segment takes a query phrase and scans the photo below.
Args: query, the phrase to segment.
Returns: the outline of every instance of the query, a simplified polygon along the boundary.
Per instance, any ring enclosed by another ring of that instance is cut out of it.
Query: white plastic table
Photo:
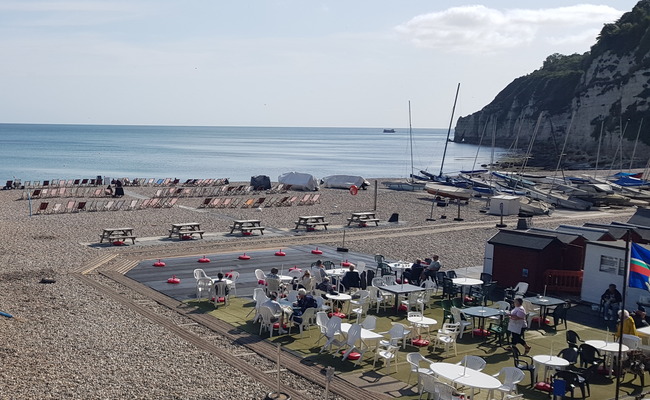
[[[470,398],[475,399],[475,388],[493,390],[501,386],[501,382],[497,378],[479,371],[473,370],[462,365],[447,363],[431,363],[430,368],[433,371],[434,375],[444,378],[454,383],[471,388],[471,393]],[[492,398],[490,392],[487,398]]]
[[[432,318],[421,316],[419,317],[408,317],[407,320],[409,322],[417,329],[419,337],[421,334],[421,328],[426,328],[428,333],[430,332],[430,327],[437,324],[439,322]]]
[[[612,342],[601,340],[586,340],[585,343],[594,347],[600,351],[604,355],[606,362],[606,367],[608,370],[608,377],[612,379],[612,369],[613,359],[614,355],[618,353],[619,349],[619,342]],[[623,344],[621,350],[624,353],[628,351],[629,347]]]
[[[479,279],[462,277],[463,278],[456,278],[452,279],[453,284],[459,286],[461,286],[461,293],[462,295],[469,294],[469,292],[472,286],[479,286],[483,284],[484,282],[483,281]]]
[[[352,299],[352,296],[348,294],[342,293],[340,293],[335,295],[333,294],[327,294],[326,297],[332,301],[336,301],[341,303],[348,302]],[[342,309],[344,305],[341,305],[340,309]],[[331,308],[334,309],[334,307]]]
[[[485,319],[491,317],[496,316],[501,314],[500,310],[495,308],[490,307],[478,306],[471,307],[462,309],[461,308],[461,312],[468,316],[479,319],[479,324],[473,326],[480,329],[483,336],[485,338],[489,335],[485,332],[487,332],[485,328]]]
[[[637,331],[640,335],[641,336],[646,338],[648,344],[650,344],[650,326],[647,327],[637,328]]]
[[[376,349],[378,340],[385,339],[384,336],[368,329],[362,328],[361,333],[360,339],[363,345],[364,346],[369,349]],[[341,323],[341,332],[347,335],[348,332],[352,324],[348,323]],[[372,347],[368,345],[367,341],[368,342],[374,342]]]
[[[548,369],[562,369],[567,367],[570,365],[569,361],[563,358],[551,355],[537,355],[533,356],[533,360],[536,364],[544,366],[544,370],[543,381],[546,381],[548,374]],[[538,369],[536,367],[536,372]]]

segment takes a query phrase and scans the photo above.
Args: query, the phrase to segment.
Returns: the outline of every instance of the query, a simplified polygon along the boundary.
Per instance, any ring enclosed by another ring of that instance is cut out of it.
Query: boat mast
[[[414,167],[413,162],[413,147],[412,134],[411,113],[411,103],[409,99],[408,104],[409,125],[410,152],[411,170],[410,179],[413,180]]]
[[[451,130],[452,127],[455,110],[460,87],[460,83],[458,83],[454,102],[450,121],[444,149],[442,159],[440,172],[439,177],[442,177],[444,165],[445,158]]]

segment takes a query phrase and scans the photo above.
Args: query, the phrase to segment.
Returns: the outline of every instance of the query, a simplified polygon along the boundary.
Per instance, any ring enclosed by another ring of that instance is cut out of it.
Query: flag
[[[633,287],[643,289],[650,291],[650,251],[635,243],[631,243],[630,267],[629,282],[629,287]]]

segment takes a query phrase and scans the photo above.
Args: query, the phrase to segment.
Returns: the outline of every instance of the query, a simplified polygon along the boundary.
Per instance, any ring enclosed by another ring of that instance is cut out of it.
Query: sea
[[[0,180],[17,179],[24,181],[105,177],[198,179],[207,178],[228,178],[232,181],[248,181],[252,176],[266,175],[276,182],[279,175],[288,172],[308,173],[319,179],[331,175],[353,175],[367,178],[407,178],[412,172],[419,174],[421,169],[433,174],[453,174],[461,170],[477,169],[505,154],[506,150],[447,141],[447,129],[395,129],[395,133],[384,133],[384,128],[304,127],[247,127],[84,125],[44,124],[6,124],[0,124]]]

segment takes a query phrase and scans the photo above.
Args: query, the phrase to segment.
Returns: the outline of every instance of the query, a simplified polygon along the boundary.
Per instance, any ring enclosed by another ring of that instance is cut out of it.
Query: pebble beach
[[[293,239],[313,235],[316,242],[340,246],[346,231],[345,247],[357,252],[383,255],[390,260],[413,260],[439,254],[444,270],[482,265],[486,241],[498,231],[499,217],[481,212],[486,206],[486,199],[473,199],[467,204],[438,207],[427,192],[390,191],[382,187],[380,179],[369,179],[371,186],[354,196],[342,189],[322,189],[319,204],[285,207],[210,209],[198,208],[204,198],[180,198],[173,208],[29,215],[28,201],[21,198],[21,190],[0,190],[0,311],[12,314],[14,318],[0,317],[0,332],[4,340],[0,346],[0,399],[124,399],[261,399],[273,389],[250,379],[245,373],[222,362],[211,354],[193,346],[157,324],[104,295],[79,279],[79,269],[89,261],[111,252],[128,253],[136,248],[141,258],[156,258],[160,253],[198,254],[213,245],[216,252],[255,248],[257,238],[233,238],[225,235],[232,220],[253,218],[262,220],[263,225],[284,233],[279,237],[264,237],[264,246],[288,245]],[[556,211],[549,216],[534,216],[533,226],[554,228],[561,224],[581,225],[585,222],[626,222],[635,211],[634,207],[583,212]],[[121,247],[95,246],[104,227],[132,226],[138,238],[148,238],[147,243]],[[171,223],[197,221],[209,235],[203,240],[157,243],[155,238],[166,236]],[[171,319],[180,318],[175,312],[154,304],[105,277],[94,274],[93,279]],[[330,224],[328,231],[295,233],[294,222],[299,215],[323,215]],[[343,229],[351,212],[374,210],[382,221],[379,227]],[[323,389],[299,377],[286,376],[286,384],[302,390],[306,399],[322,397]],[[242,348],[214,335],[199,326],[192,329],[211,338],[214,344],[236,355]],[[156,187],[125,187],[125,199],[152,197]],[[260,358],[250,358],[251,369],[272,370],[274,363]],[[509,230],[517,225],[517,217],[505,217]],[[395,213],[399,215],[397,224],[385,222]],[[53,198],[46,201],[64,203],[70,199]],[[53,284],[40,283],[43,278],[55,279]],[[33,210],[43,200],[33,200]]]

